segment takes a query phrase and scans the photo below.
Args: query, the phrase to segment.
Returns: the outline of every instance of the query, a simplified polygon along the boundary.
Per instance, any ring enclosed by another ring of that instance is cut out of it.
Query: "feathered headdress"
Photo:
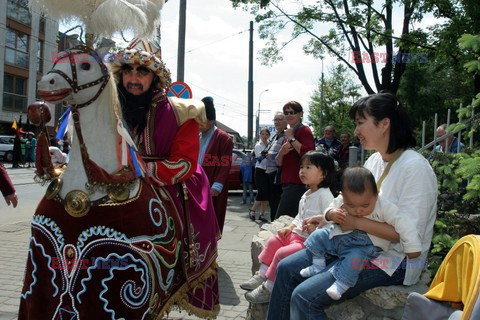
[[[124,49],[122,49],[112,52],[109,57],[109,61],[113,74],[119,78],[122,65],[127,64],[138,64],[146,67],[153,71],[159,78],[158,89],[165,91],[171,86],[171,76],[169,70],[161,59],[161,51],[159,43],[154,40],[138,39],[133,39],[129,45]]]
[[[152,35],[160,21],[160,11],[165,1],[163,0],[61,0],[29,0],[29,7],[34,11],[38,11],[58,20],[76,18],[81,19],[87,28],[87,32],[97,35],[109,36],[116,32],[123,31],[131,31],[138,37],[148,37]]]

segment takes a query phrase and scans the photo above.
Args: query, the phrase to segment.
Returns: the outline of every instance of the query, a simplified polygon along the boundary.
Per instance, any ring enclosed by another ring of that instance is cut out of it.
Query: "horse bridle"
[[[120,174],[109,174],[104,169],[99,167],[89,156],[86,145],[84,141],[80,123],[80,115],[78,109],[88,106],[96,100],[103,91],[110,79],[110,75],[107,67],[103,62],[101,58],[97,56],[95,51],[81,45],[73,48],[65,50],[66,55],[62,55],[57,58],[52,69],[48,73],[57,73],[67,81],[75,93],[80,91],[102,83],[94,97],[86,102],[79,104],[74,104],[70,106],[72,113],[73,122],[80,145],[80,150],[83,164],[88,181],[86,188],[90,190],[95,189],[99,187],[107,189],[108,196],[101,199],[111,199],[117,201],[123,200],[128,185],[135,181],[136,177],[135,172],[131,170]],[[75,55],[82,54],[87,54],[96,59],[101,68],[103,75],[98,79],[82,85],[78,85],[76,63]],[[60,70],[54,69],[56,64],[68,58],[72,73],[72,78]],[[51,192],[50,196],[55,197],[61,187],[61,185],[52,188],[55,190]],[[84,196],[88,201],[88,194]],[[120,198],[118,194],[124,194]],[[92,206],[96,202],[91,202]],[[66,210],[71,214],[70,210]],[[82,213],[86,214],[87,211]]]
[[[80,45],[70,49],[65,50],[66,55],[62,55],[57,58],[54,63],[53,68],[47,74],[53,73],[57,73],[67,81],[73,90],[74,94],[84,89],[86,89],[96,85],[102,82],[102,84],[97,92],[94,97],[86,102],[80,104],[76,104],[74,108],[78,109],[89,105],[98,98],[106,86],[110,78],[107,66],[103,63],[102,58],[98,56],[94,50],[92,50],[85,46]],[[103,75],[98,79],[82,85],[78,85],[76,65],[76,60],[75,56],[80,54],[87,54],[96,59],[102,71]],[[72,78],[71,78],[61,70],[55,69],[56,64],[61,60],[64,61],[66,58],[70,64],[72,74]]]

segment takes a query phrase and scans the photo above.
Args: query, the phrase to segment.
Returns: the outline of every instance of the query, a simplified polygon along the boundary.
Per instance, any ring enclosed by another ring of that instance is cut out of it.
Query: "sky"
[[[234,129],[243,136],[247,136],[248,75],[249,39],[249,22],[255,18],[243,9],[234,9],[229,0],[196,0],[187,2],[185,71],[184,80],[192,90],[194,98],[200,99],[207,95],[213,97],[216,109],[217,120]],[[254,84],[254,114],[257,114],[260,97],[260,124],[272,124],[274,111],[281,111],[284,104],[291,100],[299,100],[306,112],[304,119],[307,117],[310,98],[321,76],[322,68],[321,62],[303,54],[301,42],[292,42],[283,53],[283,62],[270,66],[262,66],[258,59],[258,51],[265,45],[259,38],[257,30],[254,30],[253,38],[254,46],[253,78]],[[172,81],[177,81],[177,65],[179,4],[179,0],[170,0],[163,6],[161,32],[162,58],[172,73]],[[125,43],[120,36],[114,36],[113,40],[117,42],[117,46]],[[327,71],[328,59],[324,59],[324,70]],[[60,30],[65,31],[69,26],[61,25]],[[132,37],[125,36],[127,41]],[[290,35],[285,33],[285,38]]]
[[[206,96],[213,96],[216,108],[217,120],[234,129],[243,136],[247,136],[248,77],[249,33],[249,23],[255,17],[240,8],[234,9],[229,0],[189,0],[187,4],[186,29],[185,80],[192,90],[194,98],[200,99]],[[308,107],[313,93],[319,82],[322,72],[322,62],[304,54],[302,46],[305,42],[305,38],[293,41],[282,51],[283,61],[271,66],[261,65],[258,52],[265,44],[259,37],[254,23],[254,62],[253,69],[254,91],[253,95],[254,105],[254,115],[256,115],[260,104],[260,124],[272,124],[274,112],[281,111],[284,104],[291,100],[298,100],[305,110],[304,123],[308,124]],[[172,73],[172,80],[177,81],[177,64],[179,9],[179,0],[170,0],[164,6],[162,13],[161,36],[162,58]],[[326,78],[331,67],[339,62],[327,55],[324,60],[323,69]],[[399,12],[394,18],[393,24],[400,30],[403,13]],[[290,33],[285,31],[280,35],[279,43],[290,40]],[[120,36],[114,36],[113,40],[117,42],[117,47],[126,44]],[[329,27],[325,25],[315,31],[323,34]],[[298,1],[286,2],[288,6],[300,5]],[[65,31],[69,26],[61,25],[60,31]],[[127,35],[125,40],[131,40],[132,36]],[[303,3],[315,0],[304,0]]]
[[[238,131],[242,136],[247,136],[248,77],[249,33],[249,22],[255,18],[243,9],[233,9],[230,0],[197,0],[187,2],[186,32],[185,81],[191,88],[195,98],[201,98],[208,95],[214,98],[217,114],[217,120]],[[284,104],[292,99],[298,101],[307,109],[310,98],[321,75],[321,62],[304,55],[300,43],[293,43],[283,54],[285,60],[273,66],[262,66],[258,59],[258,51],[265,45],[259,38],[257,30],[254,30],[253,38],[254,48],[253,76],[254,86],[254,113],[257,114],[260,99],[260,124],[272,124],[274,111],[281,111]],[[179,1],[170,1],[165,4],[162,14],[162,54],[165,62],[172,72],[172,79],[176,79],[177,65]]]

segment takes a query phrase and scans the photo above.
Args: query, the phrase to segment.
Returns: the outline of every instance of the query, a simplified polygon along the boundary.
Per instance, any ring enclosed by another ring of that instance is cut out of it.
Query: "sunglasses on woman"
[[[285,116],[290,115],[294,115],[298,113],[297,111],[293,110],[291,111],[283,111],[283,113]]]

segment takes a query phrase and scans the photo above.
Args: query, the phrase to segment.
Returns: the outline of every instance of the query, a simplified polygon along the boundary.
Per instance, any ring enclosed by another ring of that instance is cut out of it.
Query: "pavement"
[[[0,206],[0,216],[4,216],[0,221],[0,320],[12,320],[17,318],[20,295],[24,277],[30,231],[30,224],[29,220],[34,211],[36,205],[43,195],[43,186],[35,192],[30,191],[33,187],[33,169],[8,169],[10,165],[6,164],[7,170],[19,194],[19,200],[22,205],[14,209],[5,206],[4,201]],[[234,192],[229,194],[228,204],[223,236],[218,245],[219,256],[217,260],[219,267],[219,284],[221,309],[217,319],[246,319],[248,304],[244,296],[245,291],[238,286],[251,277],[251,261],[250,248],[253,235],[259,232],[260,221],[253,222],[248,218],[248,205],[241,205],[241,192]],[[173,320],[198,318],[184,312],[173,311],[165,319]],[[22,209],[26,218],[20,221],[9,222],[5,220],[5,216],[13,212],[17,213]],[[22,202],[22,190],[30,190],[24,195],[29,200]]]

